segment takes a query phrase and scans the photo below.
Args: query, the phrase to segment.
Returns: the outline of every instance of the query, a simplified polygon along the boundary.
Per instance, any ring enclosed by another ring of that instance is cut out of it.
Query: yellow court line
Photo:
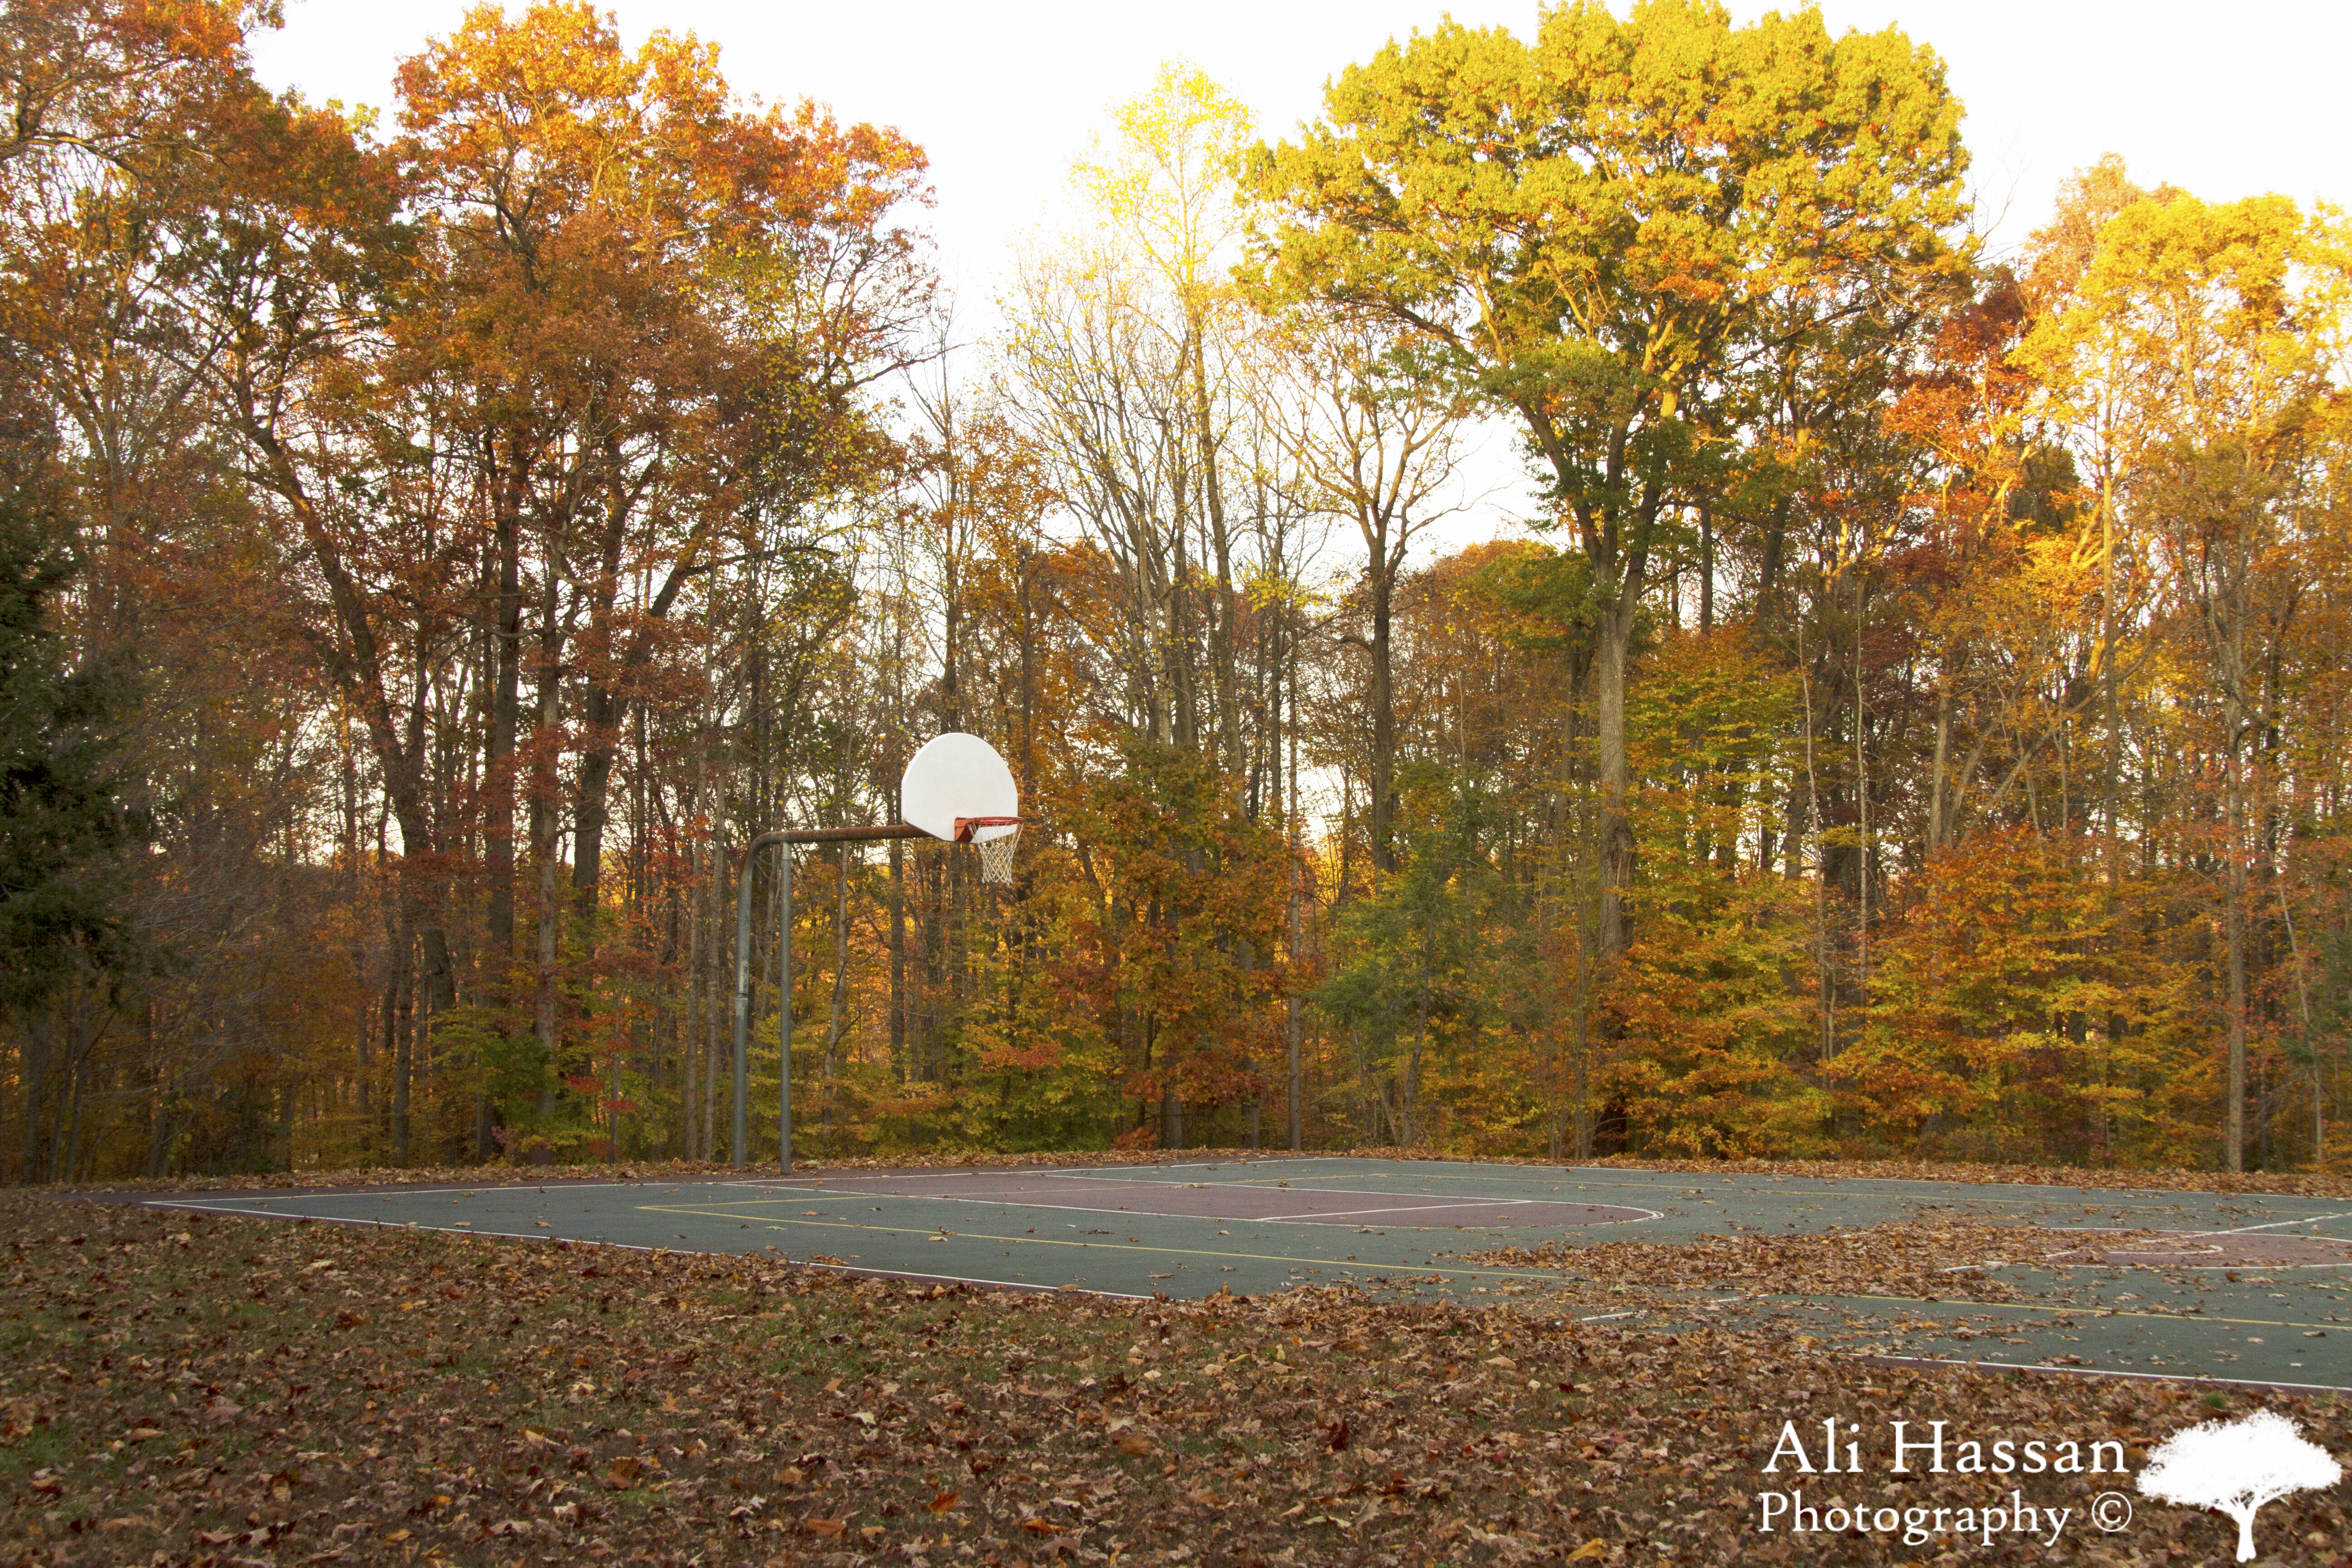
[[[969,1231],[937,1232],[957,1239],[974,1239],[1024,1245],[1044,1245],[1103,1250],[1139,1251],[1152,1255],[1272,1261],[1369,1272],[1441,1274],[1475,1278],[1544,1279],[1557,1278],[1549,1273],[1460,1268],[1407,1262],[1367,1263],[1307,1257],[1093,1242],[1036,1237],[1008,1237]],[[898,1236],[921,1236],[932,1233],[903,1227],[845,1222],[831,1222],[793,1219],[762,1219],[769,1227],[846,1229]],[[712,1214],[699,1209],[638,1205],[639,1211],[709,1217],[733,1218],[732,1214]]]

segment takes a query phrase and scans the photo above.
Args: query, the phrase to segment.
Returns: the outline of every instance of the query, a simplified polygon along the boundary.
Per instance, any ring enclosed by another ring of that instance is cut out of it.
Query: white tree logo
[[[2238,1562],[2249,1562],[2255,1557],[2252,1527],[2255,1511],[2263,1504],[2295,1492],[2333,1486],[2342,1479],[2342,1467],[2324,1449],[2302,1437],[2294,1422],[2265,1408],[2228,1426],[2213,1420],[2177,1433],[2154,1450],[2137,1480],[2140,1492],[2161,1500],[2225,1512],[2239,1523]]]

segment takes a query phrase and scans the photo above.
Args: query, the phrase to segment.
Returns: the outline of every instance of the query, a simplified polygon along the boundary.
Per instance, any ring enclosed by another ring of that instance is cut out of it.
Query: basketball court
[[[161,1206],[344,1225],[393,1226],[517,1240],[770,1256],[805,1266],[904,1279],[1139,1297],[1196,1298],[1341,1283],[1391,1293],[1543,1303],[1586,1319],[1646,1328],[1795,1321],[1813,1330],[1806,1342],[1895,1361],[1938,1361],[2338,1388],[2352,1386],[2352,1209],[2315,1200],[1895,1181],[1843,1181],[1346,1158],[1278,1157],[1090,1167],[810,1172],[675,1184],[604,1183],[296,1192],[146,1200]],[[1628,1240],[1672,1246],[1707,1237],[1790,1236],[1934,1218],[2015,1223],[2019,1255],[1948,1269],[2000,1278],[2015,1293],[1999,1303],[1896,1296],[1760,1294],[1725,1285],[1628,1294],[1622,1310],[1606,1310],[1612,1283],[1477,1263],[1491,1249]],[[904,770],[898,823],[766,831],[748,843],[738,881],[730,1143],[741,1172],[751,1118],[748,1068],[755,878],[764,863],[779,877],[778,973],[789,986],[793,847],[929,837],[973,850],[983,884],[1013,885],[1022,822],[1018,785],[1004,761],[982,737],[950,731],[925,742]],[[772,1109],[779,1150],[794,1148],[789,1080]]]
[[[190,1195],[142,1200],[160,1206],[345,1225],[396,1226],[521,1240],[757,1255],[811,1266],[912,1279],[1183,1299],[1331,1283],[1474,1303],[1542,1302],[1559,1281],[1546,1270],[1480,1267],[1468,1256],[1490,1247],[1622,1241],[1675,1244],[1710,1236],[1800,1235],[1913,1219],[2036,1226],[2019,1256],[1983,1262],[2021,1291],[2009,1304],[1875,1296],[1758,1296],[1696,1289],[1669,1302],[1580,1315],[1657,1328],[1768,1319],[1802,1324],[1824,1344],[1874,1356],[2352,1389],[2352,1205],[2296,1197],[1751,1176],[1713,1179],[1630,1170],[1324,1157],[1269,1157],[1134,1166],[818,1172],[685,1184],[615,1183]],[[2127,1247],[2103,1245],[2117,1231],[2135,1233]]]

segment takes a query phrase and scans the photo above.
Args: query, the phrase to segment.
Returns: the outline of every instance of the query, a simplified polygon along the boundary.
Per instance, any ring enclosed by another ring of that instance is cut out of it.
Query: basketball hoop
[[[746,1169],[748,1142],[749,1056],[753,877],[761,850],[784,845],[903,839],[923,836],[973,846],[979,852],[983,883],[1010,886],[1020,826],[1018,786],[1003,757],[982,737],[951,731],[933,737],[910,758],[899,784],[901,821],[883,825],[774,829],[757,836],[748,844],[738,882],[734,1021],[732,1150],[734,1168]],[[779,1015],[778,1137],[780,1170],[788,1176],[792,1169],[792,1017],[789,1005]],[[792,867],[788,853],[779,868],[783,916],[777,924],[778,966],[782,996],[792,994]]]
[[[957,817],[955,842],[971,844],[979,853],[982,882],[1008,887],[1014,882],[1013,868],[1022,819],[1016,816]],[[979,831],[982,829],[999,829],[982,837]]]
[[[1022,822],[1018,787],[1003,758],[980,736],[952,731],[935,736],[911,757],[901,780],[901,809],[907,823],[939,839],[972,846],[980,854],[982,882],[998,887],[1013,884],[1013,866]]]

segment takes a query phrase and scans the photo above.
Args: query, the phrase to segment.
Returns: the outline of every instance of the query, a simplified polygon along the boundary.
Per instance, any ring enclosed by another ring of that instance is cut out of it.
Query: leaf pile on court
[[[1926,1301],[2015,1302],[2028,1293],[2017,1279],[1994,1271],[2011,1265],[2050,1266],[2053,1258],[2085,1265],[2081,1235],[2025,1225],[1948,1222],[1892,1222],[1872,1226],[1790,1236],[1704,1237],[1670,1247],[1639,1242],[1550,1241],[1534,1247],[1507,1246],[1468,1252],[1466,1260],[1486,1268],[1556,1270],[1562,1279],[1607,1295],[1723,1293],[1853,1297],[1899,1297]],[[2162,1244],[2152,1231],[2102,1232],[2097,1241],[2104,1249]]]
[[[1163,1304],[855,1280],[769,1262],[195,1215],[17,1194],[0,1200],[0,1563],[14,1564],[623,1563],[1950,1563],[2040,1556],[2021,1544],[1756,1533],[1756,1492],[1795,1481],[1815,1505],[1954,1509],[2009,1499],[2076,1510],[2062,1560],[2152,1564],[2214,1562],[2234,1538],[2225,1519],[2141,1500],[2129,1530],[2104,1537],[2082,1526],[2082,1510],[2120,1478],[1762,1475],[1783,1423],[1950,1421],[1956,1434],[2148,1443],[2214,1410],[2173,1385],[1896,1370],[1825,1353],[1790,1333],[1581,1323],[1525,1300],[1505,1309],[1387,1300],[1337,1289]],[[2307,1494],[2263,1510],[2263,1539],[2292,1561],[2336,1562],[2348,1529],[2335,1494]],[[2352,1454],[2352,1412],[2340,1401],[2272,1400],[2325,1445]]]

